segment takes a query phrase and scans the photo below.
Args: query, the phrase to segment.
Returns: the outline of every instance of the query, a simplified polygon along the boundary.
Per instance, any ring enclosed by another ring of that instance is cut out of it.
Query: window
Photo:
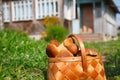
[[[102,16],[101,3],[96,3],[95,6],[95,13],[97,18],[98,18]]]

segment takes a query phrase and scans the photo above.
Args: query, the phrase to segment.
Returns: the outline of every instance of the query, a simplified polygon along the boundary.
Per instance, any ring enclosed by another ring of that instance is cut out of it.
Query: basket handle
[[[74,38],[78,41],[79,49],[80,51],[81,49],[81,55],[82,61],[83,71],[87,72],[87,59],[84,46],[83,41],[80,39],[81,38],[76,35],[71,34],[69,37]]]

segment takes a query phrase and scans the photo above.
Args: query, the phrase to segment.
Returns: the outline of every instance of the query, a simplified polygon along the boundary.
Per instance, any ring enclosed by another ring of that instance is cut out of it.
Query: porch
[[[65,10],[66,14],[70,16],[65,18],[65,23],[70,26],[68,28],[72,34],[76,34],[80,35],[83,39],[83,40],[88,41],[94,41],[96,42],[101,41],[105,41],[113,39],[116,39],[117,37],[117,26],[115,18],[115,15],[118,11],[115,6],[112,7],[110,6],[115,4],[110,0],[109,3],[107,1],[101,0],[88,0],[90,1],[86,0],[79,0],[81,1],[77,0],[73,0],[73,2],[68,0],[69,1],[68,4],[72,4],[71,13],[73,12],[73,14],[71,14],[67,13],[67,10]],[[67,3],[66,6],[68,6]],[[95,38],[97,39],[92,39]],[[74,12],[75,10],[75,14]],[[71,16],[72,16],[71,18],[70,15]],[[86,39],[87,38],[89,39]]]

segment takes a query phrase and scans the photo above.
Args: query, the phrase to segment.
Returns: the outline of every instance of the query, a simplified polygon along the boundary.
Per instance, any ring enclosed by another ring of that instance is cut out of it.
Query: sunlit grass
[[[26,34],[22,33],[24,32],[9,30],[5,30],[0,32],[0,79],[8,80],[12,79],[11,80],[15,79],[16,80],[23,80],[21,79],[26,80],[27,79],[34,80],[32,79],[37,80],[37,79],[41,80],[44,80],[45,76],[44,78],[44,72],[47,68],[47,57],[45,53],[45,49],[47,42],[43,40],[39,41],[36,41],[32,39],[29,39]]]

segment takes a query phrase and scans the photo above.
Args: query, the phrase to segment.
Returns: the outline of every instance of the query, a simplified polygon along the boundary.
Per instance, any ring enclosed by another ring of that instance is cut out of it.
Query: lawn
[[[22,32],[20,31],[8,30],[4,30],[0,32],[0,79],[3,80],[46,80],[47,74],[46,76],[47,70],[47,56],[45,52],[46,47],[49,42],[44,40],[45,39],[37,41],[36,41],[33,39],[28,38],[28,36]],[[87,48],[88,47],[93,48],[103,55],[107,57],[107,59],[105,63],[105,67],[106,73],[108,80],[114,80],[115,78],[118,80],[119,80],[120,70],[120,38],[118,40],[114,41],[103,42],[97,43],[85,43],[85,47]],[[120,37],[120,35],[118,36]]]
[[[47,42],[43,40],[39,41],[36,41],[32,39],[29,39],[26,34],[22,33],[21,31],[5,30],[0,32],[0,79],[3,80],[45,80],[45,78],[44,76],[46,72],[47,68],[47,57],[45,51],[45,47],[46,49]]]

